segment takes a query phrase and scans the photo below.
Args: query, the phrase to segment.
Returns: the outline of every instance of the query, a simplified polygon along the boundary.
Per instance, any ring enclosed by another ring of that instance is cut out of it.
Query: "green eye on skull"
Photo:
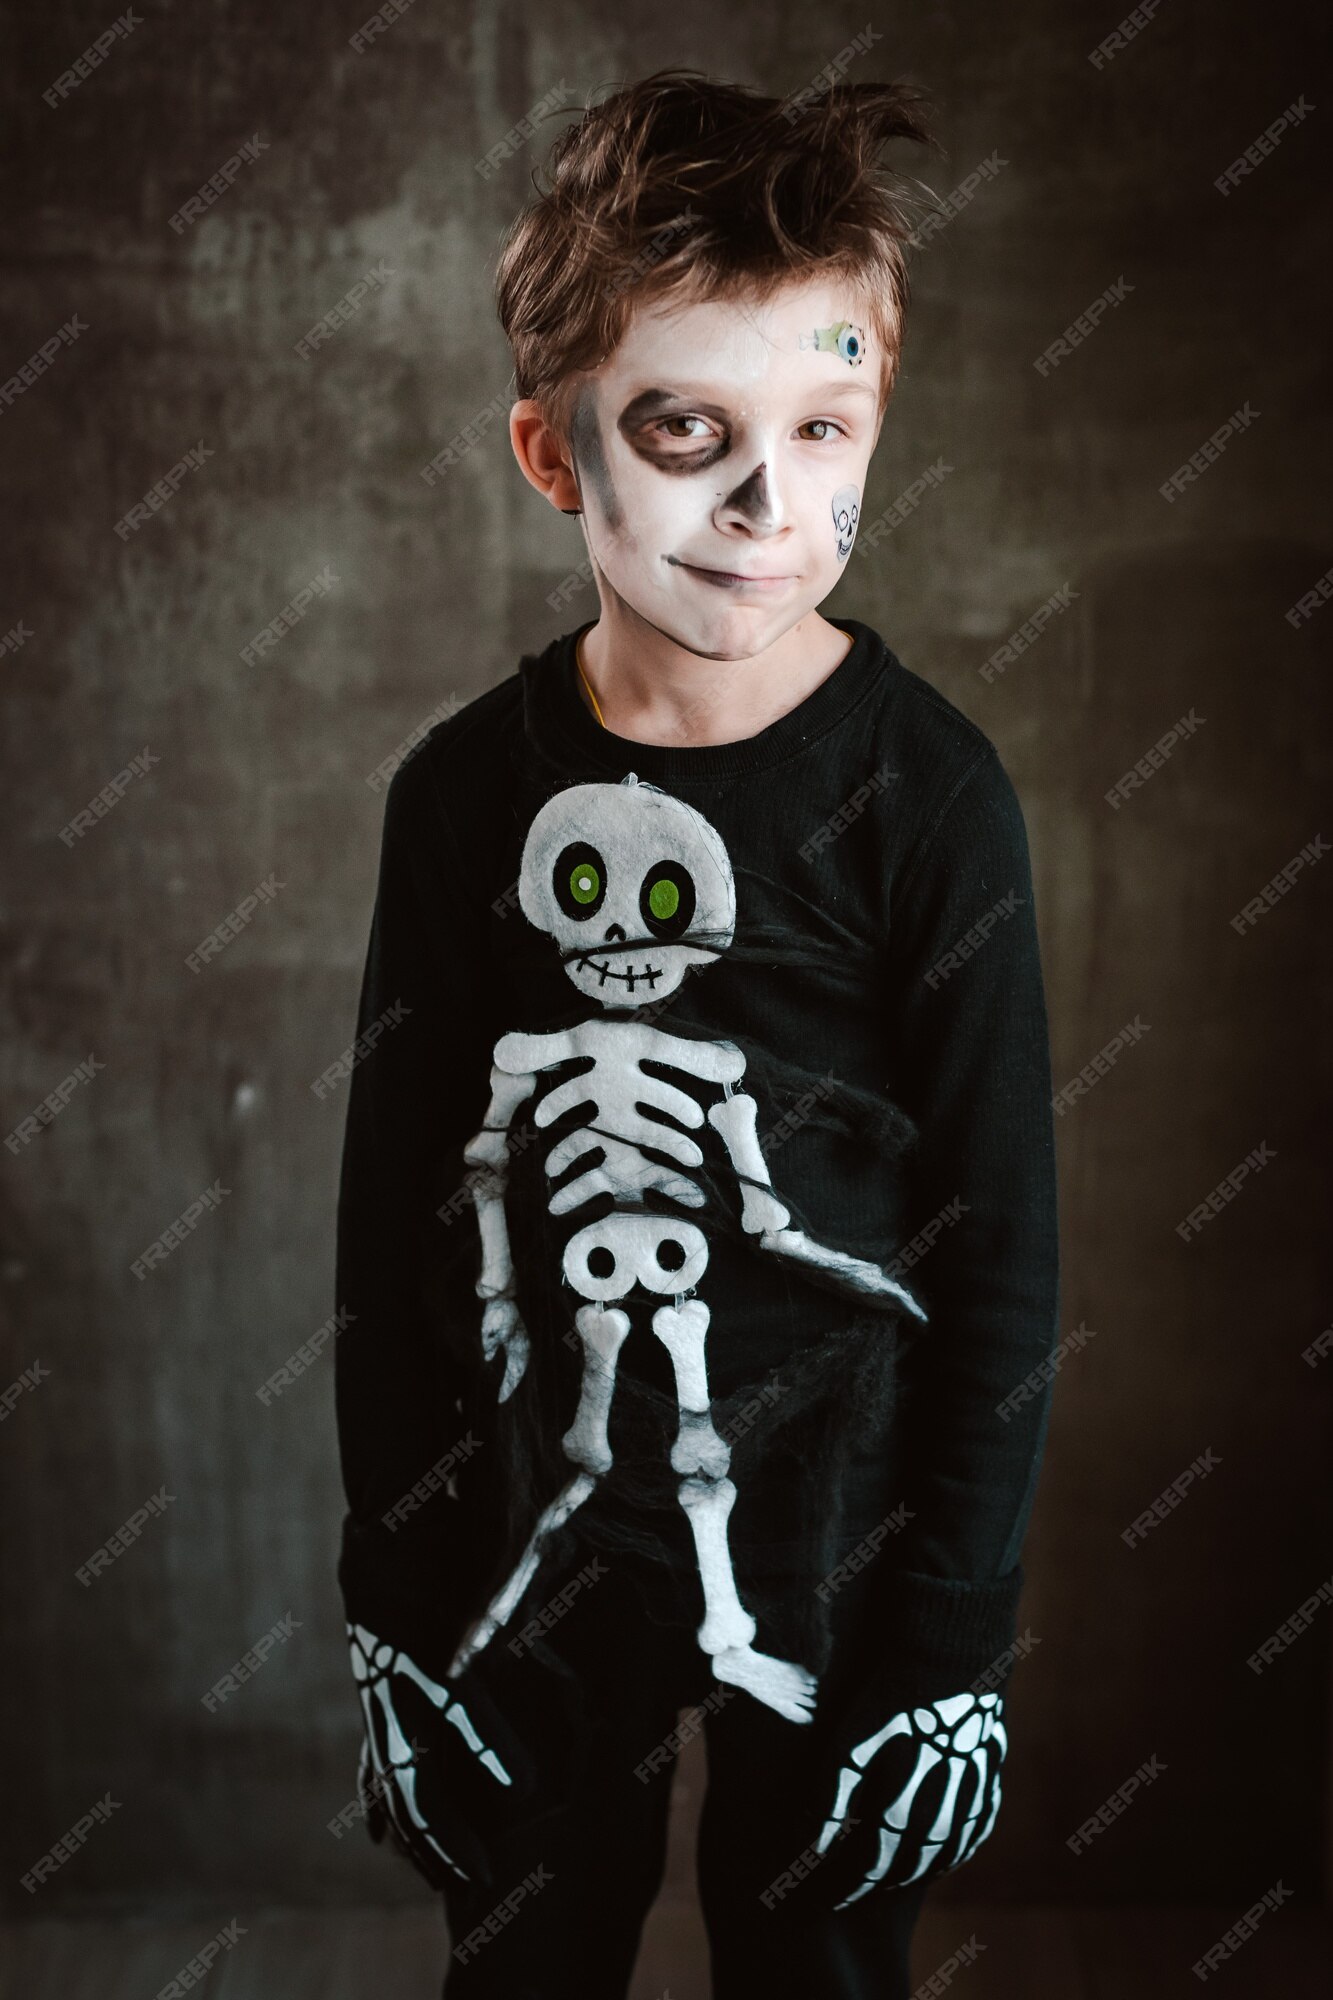
[[[569,880],[569,892],[575,903],[584,906],[595,903],[600,892],[601,880],[599,872],[590,862],[580,862],[572,869]]]
[[[567,917],[582,920],[593,916],[605,901],[607,874],[603,858],[597,848],[587,841],[578,841],[567,846],[556,859],[552,876],[552,886],[560,907]]]
[[[697,905],[694,879],[688,867],[674,860],[665,859],[650,867],[643,877],[639,900],[641,917],[648,931],[665,942],[680,938],[689,928]]]
[[[648,890],[648,905],[652,915],[662,922],[668,921],[678,910],[680,899],[679,889],[676,883],[662,876],[652,883]]]
[[[673,858],[663,858],[644,870],[637,893],[629,891],[639,908],[626,908],[624,883],[609,900],[613,876],[624,872],[610,867],[597,847],[584,839],[567,845],[556,859],[551,880],[557,902],[566,917],[581,923],[600,913],[603,921],[613,921],[626,937],[645,934],[666,943],[680,938],[689,928],[697,904],[691,868]]]

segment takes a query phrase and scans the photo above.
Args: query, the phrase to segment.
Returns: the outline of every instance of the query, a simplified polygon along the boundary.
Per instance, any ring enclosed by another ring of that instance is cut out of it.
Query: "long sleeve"
[[[1009,1647],[1023,1574],[1019,1558],[1034,1498],[1049,1414],[1049,1370],[1008,1401],[1049,1356],[1055,1340],[1059,1281],[1055,1162],[1048,1030],[1027,838],[1019,802],[993,745],[978,752],[906,863],[891,909],[889,946],[895,1006],[890,1035],[891,1091],[918,1126],[920,1141],[909,1171],[903,1276],[929,1311],[929,1323],[913,1341],[903,1366],[904,1497],[909,1517],[887,1556],[880,1584],[891,1644],[887,1666],[905,1701],[933,1699],[965,1688]]]
[[[336,1342],[336,1422],[347,1505],[338,1574],[348,1615],[424,1658],[436,1656],[459,1609],[440,1580],[460,1574],[450,1473],[467,1478],[468,1434],[458,1403],[465,1376],[444,1338],[435,1272],[446,1247],[438,1206],[462,1181],[462,1147],[484,1119],[486,1066],[468,1061],[481,1029],[475,1018],[483,944],[483,914],[468,896],[467,877],[425,754],[419,753],[396,772],[385,802],[377,891],[348,1078],[335,1082],[347,1098],[337,1217],[336,1301],[343,1323]],[[449,1209],[454,1232],[476,1226],[468,1201]]]

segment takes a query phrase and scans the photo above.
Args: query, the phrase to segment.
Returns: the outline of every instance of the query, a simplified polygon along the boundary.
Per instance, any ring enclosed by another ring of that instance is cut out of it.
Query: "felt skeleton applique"
[[[580,1302],[573,1316],[583,1353],[580,1403],[561,1444],[574,1473],[538,1519],[517,1568],[460,1645],[448,1672],[458,1675],[510,1618],[537,1571],[547,1538],[581,1506],[613,1463],[608,1431],[619,1354],[637,1307],[671,1356],[679,1423],[669,1459],[692,1534],[705,1608],[697,1638],[717,1674],[797,1724],[810,1722],[817,1680],[805,1667],[756,1649],[757,1624],[739,1595],[729,1550],[728,1521],[738,1490],[728,1477],[731,1452],[712,1422],[706,1352],[708,1239],[688,1215],[707,1209],[708,1192],[690,1172],[706,1159],[695,1133],[722,1155],[741,1192],[741,1228],[762,1250],[818,1273],[824,1284],[926,1316],[885,1268],[816,1241],[797,1228],[772,1185],[756,1130],[757,1102],[741,1087],[746,1059],[736,1044],[675,1035],[634,1014],[677,990],[689,968],[716,960],[735,935],[736,897],[731,861],[719,834],[696,809],[630,773],[622,782],[573,785],[547,801],[529,826],[517,885],[521,912],[558,947],[568,979],[603,1011],[555,1032],[506,1032],[494,1047],[491,1100],[482,1128],[466,1147],[481,1242],[482,1345],[488,1359],[504,1354],[501,1403],[518,1390],[527,1365],[530,1341],[519,1312],[505,1198],[511,1127],[528,1100],[538,1130],[577,1110],[583,1121],[553,1145],[544,1163],[550,1215],[571,1217],[562,1277]],[[606,1193],[612,1209],[579,1227],[576,1211]],[[592,1065],[558,1081],[550,1073],[581,1057]],[[645,1205],[648,1192],[671,1206],[669,1213]],[[672,1081],[643,1067],[670,1069]]]

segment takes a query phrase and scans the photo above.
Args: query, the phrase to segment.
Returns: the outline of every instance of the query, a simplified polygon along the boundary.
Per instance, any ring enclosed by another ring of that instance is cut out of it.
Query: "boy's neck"
[[[581,669],[580,694],[593,717],[614,734],[647,744],[684,748],[736,742],[756,735],[799,705],[835,670],[854,644],[848,633],[812,611],[763,652],[744,659],[714,660],[691,654],[648,627],[632,646],[610,638],[605,616],[579,637],[576,658]],[[597,704],[590,702],[582,677],[591,685]]]

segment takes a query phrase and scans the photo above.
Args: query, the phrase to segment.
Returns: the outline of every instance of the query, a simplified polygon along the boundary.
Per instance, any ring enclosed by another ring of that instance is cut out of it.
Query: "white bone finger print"
[[[439,1712],[442,1719],[456,1728],[483,1768],[502,1786],[511,1786],[512,1777],[494,1750],[484,1745],[463,1702],[421,1670],[406,1652],[379,1638],[363,1625],[346,1623],[352,1666],[362,1705],[364,1729],[358,1764],[358,1795],[363,1811],[370,1812],[376,1791],[402,1843],[408,1849],[423,1848],[465,1881],[471,1879],[461,1863],[445,1849],[420,1808],[415,1751],[402,1724],[394,1692],[395,1679],[413,1683]]]
[[[1001,1769],[1007,1746],[1002,1697],[993,1691],[979,1696],[968,1692],[895,1714],[883,1727],[850,1750],[850,1763],[840,1770],[834,1807],[815,1845],[823,1855],[847,1822],[853,1799],[876,1755],[898,1739],[913,1753],[905,1776],[882,1805],[876,1800],[878,1853],[858,1887],[833,1907],[842,1910],[888,1877],[896,1887],[924,1876],[941,1858],[945,1869],[957,1868],[972,1857],[991,1832],[1001,1802]],[[935,1810],[917,1803],[926,1779],[941,1766],[945,1766],[945,1789]]]
[[[757,1132],[756,1100],[739,1088],[747,1063],[736,1044],[675,1035],[634,1017],[636,1009],[676,991],[690,966],[716,961],[735,936],[736,894],[729,854],[717,831],[695,808],[630,773],[621,783],[575,784],[548,800],[530,823],[519,872],[518,899],[525,918],[554,941],[573,986],[608,1012],[554,1031],[504,1033],[494,1047],[490,1102],[483,1126],[465,1148],[480,1231],[483,1352],[506,1355],[498,1400],[507,1401],[524,1378],[530,1346],[519,1312],[506,1202],[511,1127],[520,1108],[534,1098],[533,1123],[541,1131],[574,1112],[581,1122],[554,1143],[544,1161],[550,1215],[572,1217],[596,1197],[610,1196],[614,1207],[571,1233],[561,1254],[562,1277],[582,1303],[574,1317],[584,1356],[579,1409],[560,1443],[576,1472],[539,1518],[514,1573],[461,1643],[449,1671],[458,1674],[508,1620],[535,1574],[547,1539],[586,1499],[614,1462],[608,1434],[620,1351],[631,1330],[631,1307],[657,1299],[650,1326],[672,1357],[679,1423],[670,1461],[692,1534],[705,1608],[697,1638],[717,1674],[797,1724],[811,1721],[817,1682],[806,1668],[755,1649],[756,1621],[741,1602],[729,1550],[727,1521],[736,1498],[728,1448],[713,1427],[706,1354],[710,1309],[699,1296],[709,1262],[708,1238],[697,1224],[644,1203],[648,1193],[697,1215],[708,1208],[708,1187],[697,1177],[708,1145],[740,1186],[742,1229],[762,1251],[816,1271],[838,1290],[892,1302],[924,1320],[917,1301],[881,1266],[814,1240],[798,1228],[773,1188]],[[555,1081],[550,1073],[578,1058],[589,1066]]]

